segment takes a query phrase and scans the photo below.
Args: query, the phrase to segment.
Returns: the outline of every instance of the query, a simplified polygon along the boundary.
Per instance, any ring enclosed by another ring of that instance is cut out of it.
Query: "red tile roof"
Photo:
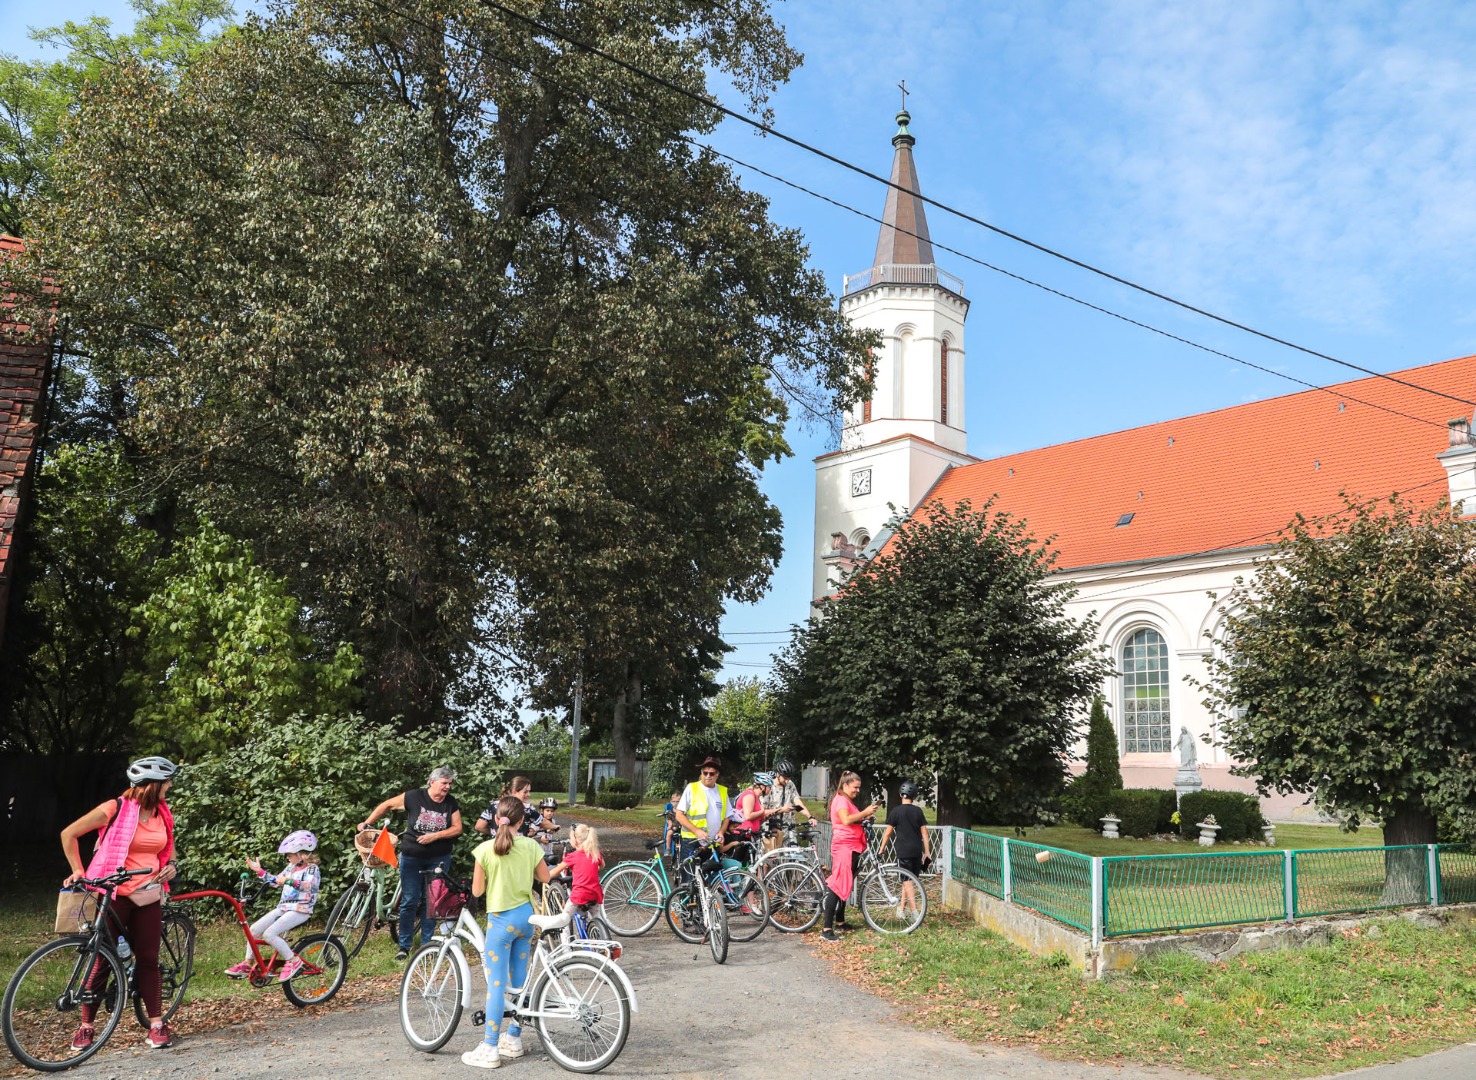
[[[23,502],[27,494],[37,450],[48,374],[49,351],[47,346],[16,343],[17,325],[8,319],[11,295],[0,278],[0,635],[3,635],[5,613],[15,560],[15,542]],[[22,242],[0,233],[0,263],[23,250]]]
[[[1436,457],[1450,446],[1445,423],[1470,407],[1377,377],[1330,386],[1331,393],[1311,390],[978,462],[950,470],[929,496],[951,506],[968,497],[976,507],[997,493],[997,507],[1027,520],[1038,540],[1054,535],[1060,570],[1264,545],[1299,512],[1311,517],[1340,509],[1339,490],[1360,498],[1384,497],[1398,490],[1421,506],[1449,495],[1444,469]],[[1403,380],[1469,400],[1476,400],[1476,355],[1392,373]],[[1375,404],[1428,422],[1392,415]],[[1124,514],[1133,514],[1130,525],[1116,525]]]

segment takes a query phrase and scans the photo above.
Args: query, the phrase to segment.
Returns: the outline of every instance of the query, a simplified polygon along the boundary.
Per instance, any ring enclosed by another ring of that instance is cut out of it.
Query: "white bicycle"
[[[523,987],[506,990],[505,1015],[536,1031],[547,1054],[568,1071],[594,1073],[606,1067],[618,1057],[627,1039],[637,1004],[633,985],[616,962],[622,946],[615,942],[590,939],[566,940],[556,932],[569,923],[570,913],[531,917],[538,934]],[[409,957],[399,992],[399,1019],[408,1042],[417,1049],[432,1054],[449,1041],[466,1009],[470,1011],[473,1024],[480,1028],[485,1022],[479,986],[475,988],[464,945],[471,945],[480,967],[485,950],[485,930],[464,905],[450,933],[439,934]]]

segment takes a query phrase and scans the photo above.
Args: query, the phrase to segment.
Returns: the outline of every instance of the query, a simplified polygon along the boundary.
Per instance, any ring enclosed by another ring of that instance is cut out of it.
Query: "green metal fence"
[[[1301,917],[1430,904],[1430,849],[1426,844],[1373,848],[1291,851],[1294,894],[1293,917]]]
[[[1093,858],[1077,853],[1022,841],[1011,841],[1008,845],[1008,860],[1012,898],[1015,903],[1030,908],[1066,924],[1090,931],[1093,923],[1092,896]]]
[[[1103,857],[1103,936],[1108,936],[1276,920],[1283,918],[1287,909],[1283,853],[1279,851],[1246,852],[1112,857]]]
[[[948,875],[969,886],[1092,933],[1094,943],[1105,937],[1266,922],[1432,904],[1476,902],[1476,850],[1469,845],[1418,845],[1351,849],[1210,851],[1184,854],[1091,857],[1022,840],[954,829],[942,846],[949,852]]]
[[[999,898],[1005,898],[1002,864],[1005,847],[1004,838],[960,829],[955,831],[950,873],[953,877],[974,888]]]

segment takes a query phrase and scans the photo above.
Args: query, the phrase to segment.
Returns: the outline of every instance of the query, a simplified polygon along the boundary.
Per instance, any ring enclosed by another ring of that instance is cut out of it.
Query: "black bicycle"
[[[9,980],[0,1009],[0,1024],[7,1047],[19,1062],[38,1071],[60,1071],[84,1062],[98,1052],[113,1033],[131,997],[136,1020],[147,1030],[150,1019],[135,986],[133,960],[118,957],[116,943],[120,928],[112,914],[111,891],[127,879],[152,872],[147,870],[121,871],[98,879],[80,878],[76,886],[96,891],[98,911],[87,931],[48,942],[29,956]],[[162,1019],[169,1020],[182,1001],[191,978],[195,925],[186,912],[165,908],[160,953]],[[91,1042],[75,1038],[82,1023],[82,1006],[94,1007]]]

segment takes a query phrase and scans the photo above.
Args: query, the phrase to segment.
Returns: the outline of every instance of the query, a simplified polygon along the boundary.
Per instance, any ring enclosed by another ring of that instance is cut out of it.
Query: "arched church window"
[[[948,425],[948,374],[949,346],[946,337],[941,343],[940,382],[940,424]]]
[[[1167,644],[1155,629],[1145,627],[1134,631],[1122,646],[1120,658],[1122,674],[1122,722],[1124,751],[1128,753],[1143,752],[1168,752],[1172,749]]]
[[[866,375],[871,384],[871,389],[863,404],[862,422],[868,422],[872,421],[872,404],[876,391],[875,382],[876,370],[875,357],[874,353],[868,356],[866,367]]]

